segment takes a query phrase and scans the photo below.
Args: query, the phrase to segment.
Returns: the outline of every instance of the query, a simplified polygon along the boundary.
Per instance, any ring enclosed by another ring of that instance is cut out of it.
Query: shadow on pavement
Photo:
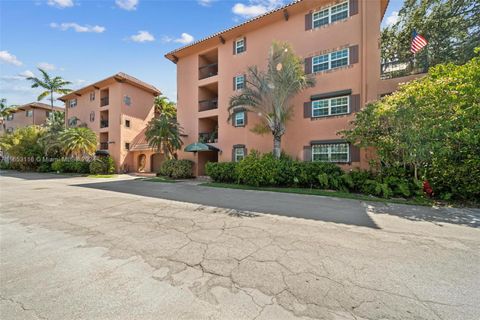
[[[429,207],[415,206],[395,204],[387,204],[369,203],[370,207],[369,211],[375,214],[386,214],[408,219],[414,221],[425,221],[435,223],[448,223],[466,226],[476,228],[480,228],[480,209],[468,208]]]
[[[68,175],[64,174],[46,173],[27,172],[23,172],[11,170],[0,170],[0,176],[11,177],[17,178],[25,180],[40,180],[61,179],[65,179],[75,177],[80,175]]]
[[[366,208],[360,201],[354,200],[304,195],[290,194],[260,191],[239,190],[214,188],[183,183],[165,183],[134,180],[118,181],[80,184],[72,186],[118,192],[163,199],[178,201],[242,211],[266,213],[291,217],[308,219],[374,228],[379,228],[366,212]]]

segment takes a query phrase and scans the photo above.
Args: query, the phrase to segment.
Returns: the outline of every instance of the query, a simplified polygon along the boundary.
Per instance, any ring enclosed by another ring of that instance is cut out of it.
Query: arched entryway
[[[137,171],[140,172],[145,172],[146,160],[146,156],[145,154],[141,154],[139,155],[138,156],[138,164]]]
[[[151,172],[158,173],[160,169],[160,167],[164,160],[164,155],[160,153],[155,153],[153,154],[152,154],[150,159],[151,165]]]

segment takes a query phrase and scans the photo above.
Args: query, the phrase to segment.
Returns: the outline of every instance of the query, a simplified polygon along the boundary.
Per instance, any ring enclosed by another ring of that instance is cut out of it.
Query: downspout
[[[361,90],[361,96],[362,106],[366,104],[367,99],[366,95],[367,89],[366,76],[366,72],[365,68],[366,64],[366,28],[366,5],[367,1],[358,1],[361,5],[361,24],[362,28],[361,35],[361,79],[362,83]]]

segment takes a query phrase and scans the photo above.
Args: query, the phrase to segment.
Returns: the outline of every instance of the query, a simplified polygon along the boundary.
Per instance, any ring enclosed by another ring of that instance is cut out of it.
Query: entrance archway
[[[145,172],[146,160],[146,155],[144,154],[140,154],[138,157],[138,166],[137,171],[140,172]]]
[[[151,172],[156,173],[158,173],[162,164],[164,160],[164,155],[159,153],[155,153],[153,154],[152,154],[150,159],[151,161]]]

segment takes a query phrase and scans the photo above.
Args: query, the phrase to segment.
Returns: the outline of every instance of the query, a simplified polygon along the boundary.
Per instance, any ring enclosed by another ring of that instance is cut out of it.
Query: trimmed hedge
[[[103,157],[99,157],[92,161],[89,165],[89,172],[92,174],[111,174],[115,173],[115,165],[113,159],[109,156],[101,156]]]
[[[189,160],[183,160],[171,159],[163,162],[158,173],[158,175],[169,177],[175,179],[184,179],[193,177],[193,162]]]
[[[209,162],[206,166],[206,172],[214,182],[235,183],[259,187],[263,186],[316,188],[368,194],[386,198],[393,197],[411,197],[422,194],[422,185],[407,178],[407,174],[400,169],[383,171],[382,173],[374,173],[370,171],[353,170],[345,173],[337,164],[321,162],[304,162],[293,160],[284,156],[280,159],[275,159],[271,153],[261,155],[254,151],[238,163],[230,162],[217,163]]]
[[[39,166],[38,170],[41,172],[45,172],[52,171],[63,173],[78,173],[85,174],[90,172],[89,168],[90,162],[86,161],[70,160],[56,160],[50,165],[51,170],[48,170],[48,164],[45,163]]]

